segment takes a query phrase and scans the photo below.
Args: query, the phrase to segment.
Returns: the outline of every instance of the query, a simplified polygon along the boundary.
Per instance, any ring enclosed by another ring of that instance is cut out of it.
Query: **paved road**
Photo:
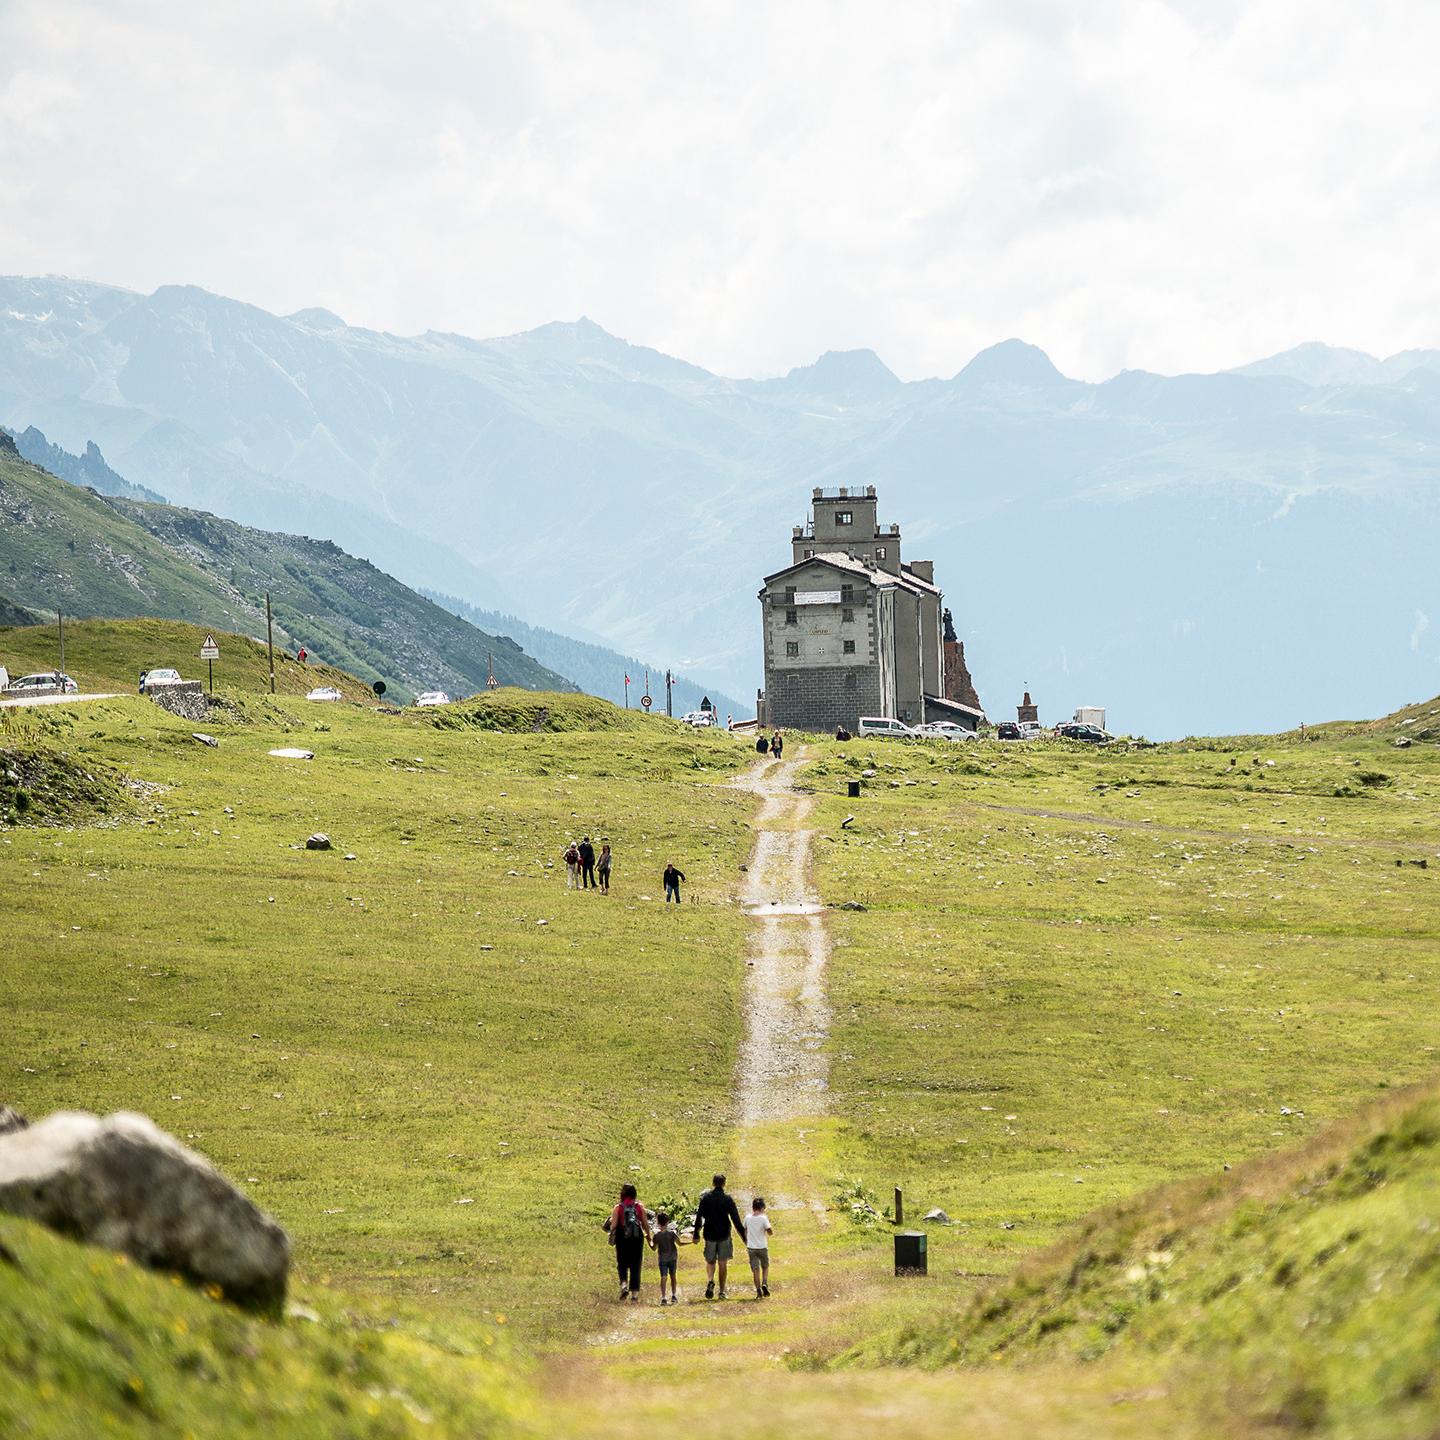
[[[37,706],[70,703],[117,698],[117,693],[105,693],[83,694],[74,693],[68,694],[0,699],[0,708],[28,708]]]

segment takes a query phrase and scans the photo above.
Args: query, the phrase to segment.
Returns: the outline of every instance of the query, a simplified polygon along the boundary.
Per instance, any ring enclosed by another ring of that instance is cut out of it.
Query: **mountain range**
[[[484,688],[491,663],[500,684],[571,692],[576,686],[526,654],[512,639],[486,634],[329,542],[257,530],[207,513],[101,494],[60,479],[23,458],[8,433],[0,435],[0,623],[28,623],[59,610],[73,617],[157,617],[265,637],[265,592],[270,592],[276,643],[293,651],[303,644],[319,659],[341,667],[368,681],[385,680],[391,698],[403,701],[423,689],[440,688],[466,695]],[[196,656],[156,655],[150,663],[192,669]]]
[[[1385,360],[1311,344],[1223,374],[1164,376],[1130,370],[1098,385],[1064,377],[1039,349],[1013,339],[982,352],[950,378],[902,382],[870,351],[831,353],[778,379],[730,379],[610,335],[587,319],[487,341],[437,331],[407,338],[352,326],[323,309],[280,316],[188,286],[165,286],[149,296],[63,277],[0,280],[0,419],[19,429],[33,425],[71,450],[95,441],[128,481],[252,524],[325,535],[417,587],[673,664],[742,697],[759,683],[758,581],[788,559],[790,526],[804,519],[811,486],[877,485],[884,520],[901,522],[906,558],[933,558],[989,713],[1003,719],[1028,687],[1051,720],[1083,703],[1108,706],[1111,727],[1159,736],[1275,728],[1340,712],[1378,713],[1436,687],[1440,530],[1440,351],[1412,351]]]

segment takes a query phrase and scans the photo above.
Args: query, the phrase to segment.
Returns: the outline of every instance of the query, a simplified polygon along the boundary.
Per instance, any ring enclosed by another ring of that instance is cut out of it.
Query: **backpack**
[[[619,1231],[620,1238],[629,1241],[637,1241],[643,1238],[643,1231],[638,1217],[637,1202],[633,1201],[627,1201],[622,1204]]]

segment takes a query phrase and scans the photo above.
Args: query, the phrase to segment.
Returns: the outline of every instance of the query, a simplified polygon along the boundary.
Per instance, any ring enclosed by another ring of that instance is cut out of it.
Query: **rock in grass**
[[[946,1212],[940,1208],[934,1208],[923,1217],[927,1221],[942,1224],[946,1224],[950,1223],[950,1218]]]
[[[287,1234],[202,1158],[139,1114],[121,1113],[102,1119],[84,1112],[56,1112],[42,1121],[0,1138],[0,1211],[37,1221],[73,1238],[122,1252],[148,1267],[181,1273],[203,1284],[219,1286],[225,1297],[240,1304],[275,1311],[284,1301],[290,1255]]]
[[[332,843],[328,835],[322,832],[317,832],[308,836],[304,845],[307,850],[329,851],[333,848]]]
[[[219,744],[218,740],[212,736],[201,732],[192,732],[191,738],[200,743],[212,748],[217,748]]]

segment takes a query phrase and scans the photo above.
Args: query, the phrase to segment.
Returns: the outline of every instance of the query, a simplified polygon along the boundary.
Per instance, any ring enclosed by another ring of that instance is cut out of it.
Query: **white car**
[[[322,686],[314,688],[308,692],[306,698],[311,701],[328,702],[340,701],[344,698],[342,692],[332,686]]]
[[[1018,726],[1022,740],[1033,740],[1045,738],[1049,732],[1038,721],[1021,721]]]
[[[860,717],[858,721],[858,735],[865,736],[904,738],[916,738],[918,732],[898,719],[891,717]]]
[[[916,734],[926,738],[935,738],[953,742],[958,742],[976,739],[975,732],[964,727],[953,721],[934,721],[918,727]]]
[[[20,677],[9,684],[8,691],[12,694],[21,694],[43,690],[57,690],[63,693],[75,693],[78,689],[77,684],[69,676],[59,672],[42,672]]]
[[[451,698],[446,692],[439,690],[434,690],[421,693],[415,698],[414,705],[419,708],[427,708],[443,706],[451,703]]]
[[[140,682],[139,690],[141,694],[149,693],[154,688],[184,683],[178,671],[168,668],[156,668],[145,671]]]
[[[717,722],[714,712],[706,711],[693,711],[680,717],[681,723],[687,724],[697,728],[704,728],[716,726]]]

